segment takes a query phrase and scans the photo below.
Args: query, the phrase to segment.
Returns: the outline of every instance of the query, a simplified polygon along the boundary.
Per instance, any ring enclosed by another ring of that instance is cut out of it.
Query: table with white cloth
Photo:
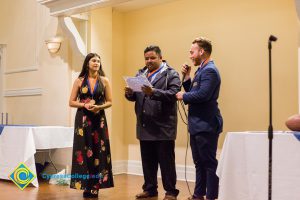
[[[9,179],[9,176],[13,171],[21,162],[25,164],[32,172],[36,174],[35,159],[34,155],[38,149],[51,149],[73,147],[73,128],[69,127],[55,126],[11,126],[2,126],[1,129],[2,131],[0,137],[0,179]],[[36,187],[38,187],[38,181],[36,177],[31,183]]]
[[[220,156],[219,163],[217,170],[217,174],[220,180],[219,200],[266,200],[268,197],[268,162],[269,158],[268,154],[269,146],[268,133],[262,131],[260,132],[229,132],[225,139],[222,151]],[[299,142],[300,133],[296,132],[274,132],[273,145],[273,152],[272,185],[272,200],[300,200],[300,140]]]

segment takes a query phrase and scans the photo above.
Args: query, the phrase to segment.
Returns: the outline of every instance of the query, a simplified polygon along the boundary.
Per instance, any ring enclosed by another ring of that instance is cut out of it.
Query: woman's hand
[[[83,107],[88,110],[90,109],[92,105],[89,103],[84,103],[84,106]]]
[[[98,113],[101,109],[102,108],[98,105],[90,105],[88,109],[86,109],[94,113]]]
[[[85,109],[92,112],[97,113],[101,110],[100,107],[100,106],[89,104],[91,103],[85,103],[84,106]]]

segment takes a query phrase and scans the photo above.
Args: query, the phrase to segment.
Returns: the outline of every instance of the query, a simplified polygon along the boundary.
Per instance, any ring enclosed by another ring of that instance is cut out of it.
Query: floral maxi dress
[[[71,181],[70,187],[75,189],[90,190],[97,190],[103,188],[113,187],[113,181],[111,159],[109,138],[107,124],[104,110],[101,110],[96,114],[83,108],[78,108],[75,119],[74,136],[72,160]],[[93,99],[98,106],[105,102],[104,87],[101,81],[98,80],[95,85],[93,93],[91,92],[87,76],[83,80],[78,97],[80,102],[87,103]]]

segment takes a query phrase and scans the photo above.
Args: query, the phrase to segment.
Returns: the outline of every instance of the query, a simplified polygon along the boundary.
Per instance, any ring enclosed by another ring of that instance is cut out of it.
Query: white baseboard
[[[196,177],[195,171],[195,167],[190,165],[187,165],[185,168],[185,165],[176,165],[177,180],[185,181],[186,180],[190,182],[195,182],[195,175]]]
[[[126,174],[143,176],[142,164],[141,161],[133,160],[127,160],[129,161],[123,160],[119,160],[121,161],[114,161],[112,162],[113,170],[113,174]],[[176,165],[177,180],[185,181],[186,180],[190,182],[195,182],[195,167],[190,165],[185,167],[184,165]],[[161,177],[160,168],[158,172],[158,177]],[[186,173],[186,177],[185,175]]]
[[[112,170],[114,175],[121,174],[127,174],[128,168],[128,164],[126,163],[129,163],[125,160],[121,160],[117,161],[113,161],[112,164]]]
[[[144,176],[143,175],[142,165],[141,161],[133,160],[128,160],[128,169],[127,174],[136,175]]]

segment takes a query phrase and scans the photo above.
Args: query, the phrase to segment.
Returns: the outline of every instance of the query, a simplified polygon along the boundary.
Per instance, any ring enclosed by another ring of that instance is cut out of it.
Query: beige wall
[[[101,57],[101,61],[103,69],[106,74],[106,75],[111,81],[112,75],[112,10],[109,6],[109,8],[99,9],[92,11],[90,15],[91,23],[91,52],[95,52],[99,54]],[[108,119],[107,119],[109,127],[111,131],[111,108],[105,111]]]
[[[53,125],[63,125],[68,126],[70,122],[68,100],[70,84],[68,58],[68,41],[64,42],[59,53],[55,55],[50,55],[46,49],[45,40],[62,33],[58,26],[57,18],[49,16],[49,11],[45,7],[40,5],[34,0],[20,1],[14,0],[8,1],[9,0],[1,1],[0,11],[1,15],[0,22],[1,27],[0,40],[0,44],[4,44],[7,46],[6,51],[6,66],[3,66],[5,72],[24,69],[35,68],[35,71],[22,72],[7,74],[3,74],[3,78],[5,85],[4,92],[8,90],[21,90],[31,88],[41,88],[43,95],[35,96],[21,96],[0,98],[4,103],[4,108],[9,114],[10,118],[9,123],[20,124]]]
[[[113,92],[113,107],[107,110],[113,158],[115,160],[139,159],[138,143],[135,137],[135,116],[132,103],[125,101],[123,94],[124,81],[122,75],[134,75],[138,69],[144,65],[143,50],[148,44],[157,44],[163,49],[163,57],[178,71],[182,63],[189,62],[188,53],[191,41],[198,36],[206,36],[213,41],[213,57],[220,71],[222,78],[222,85],[220,97],[220,108],[224,118],[224,132],[221,137],[220,147],[227,131],[267,130],[268,124],[268,62],[267,39],[271,33],[277,36],[280,40],[273,44],[273,122],[275,130],[285,130],[284,122],[287,117],[298,112],[297,61],[298,33],[298,27],[294,1],[270,0],[261,1],[257,0],[229,0],[225,2],[219,1],[179,0],[173,2],[125,13],[121,13],[111,8],[98,9],[91,12],[91,31],[89,41],[90,50],[100,54],[105,71],[112,84]],[[50,56],[43,41],[62,31],[58,27],[57,19],[49,16],[49,11],[34,0],[19,1],[15,0],[3,0],[0,5],[0,44],[7,44],[7,63],[6,70],[10,70],[37,65],[37,71],[4,75],[5,86],[4,90],[35,87],[42,88],[43,92],[42,96],[16,97],[2,98],[1,101],[5,101],[6,109],[12,114],[14,123],[47,125],[58,125],[73,126],[68,102],[71,85],[71,77],[73,68],[77,71],[81,66],[72,66],[73,55],[67,39],[63,42],[63,46],[58,55]],[[181,121],[178,126],[177,155],[183,155],[186,139],[186,129]],[[179,156],[179,164],[183,164],[183,156]],[[134,153],[128,151],[130,145]]]
[[[112,44],[113,46],[112,51],[113,49],[112,58],[112,79],[113,101],[112,115],[113,133],[113,139],[112,148],[114,155],[113,156],[118,160],[128,160],[128,144],[126,143],[126,139],[128,132],[124,128],[124,118],[126,115],[124,112],[124,104],[125,104],[123,92],[124,81],[123,78],[125,70],[124,64],[125,62],[125,55],[124,57],[125,49],[125,45],[124,41],[125,37],[124,35],[125,31],[124,22],[124,14],[113,10],[113,24],[112,28],[113,32],[112,34],[113,38]]]
[[[111,109],[106,110],[110,135],[112,154],[113,160],[127,160],[127,145],[124,138],[123,117],[124,104],[123,89],[123,81],[122,77],[123,73],[124,57],[124,35],[123,14],[113,10],[110,8],[98,9],[91,12],[91,52],[97,52],[101,57],[103,68],[112,85],[113,97],[113,105]]]
[[[280,38],[273,46],[273,122],[275,130],[286,130],[284,123],[287,117],[298,111],[297,90],[297,21],[295,8],[293,0],[286,1],[272,0],[261,1],[257,0],[251,1],[232,0],[223,2],[215,0],[210,1],[182,0],[166,4],[127,13],[125,17],[126,37],[125,53],[126,57],[126,74],[134,75],[138,67],[143,66],[143,49],[150,44],[158,44],[162,49],[164,58],[169,61],[169,64],[179,70],[182,63],[189,62],[188,53],[191,42],[196,36],[205,36],[213,40],[213,58],[219,69],[222,77],[222,84],[219,102],[221,111],[224,118],[224,132],[221,137],[220,146],[222,143],[226,132],[231,131],[262,130],[267,130],[268,124],[268,62],[267,39],[271,33]],[[128,144],[136,143],[135,134],[135,118],[133,114],[133,104],[125,102],[125,130],[129,132],[128,137]],[[180,122],[178,126],[178,133],[177,146],[184,146],[186,141],[186,127]]]

